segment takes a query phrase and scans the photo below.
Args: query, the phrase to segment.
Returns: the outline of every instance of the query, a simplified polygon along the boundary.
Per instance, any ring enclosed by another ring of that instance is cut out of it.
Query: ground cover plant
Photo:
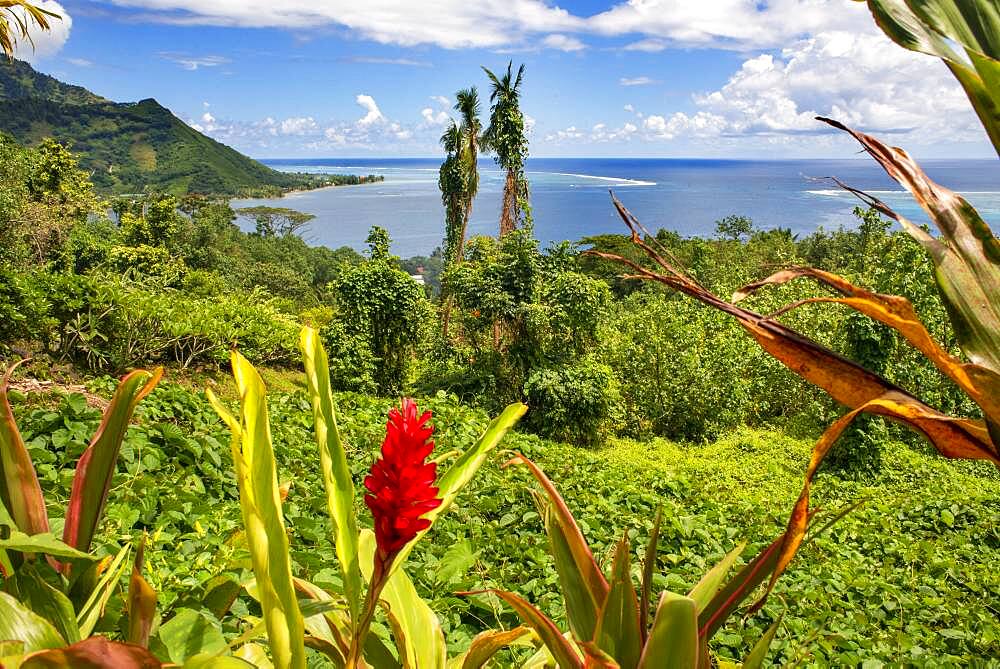
[[[769,657],[777,662],[856,664],[864,661],[932,666],[966,664],[1000,652],[1000,636],[995,615],[1000,596],[991,567],[1000,552],[998,476],[994,468],[972,463],[943,463],[920,447],[893,444],[895,456],[876,479],[865,483],[824,474],[816,493],[820,505],[831,510],[865,497],[867,502],[806,547],[777,586],[776,595],[759,615],[720,631],[711,647],[720,658],[743,658],[771,623],[783,614]],[[746,538],[746,555],[755,554],[782,530],[785,512],[796,498],[811,442],[772,431],[741,429],[709,445],[616,441],[594,452],[514,432],[503,445],[536,460],[557,483],[599,562],[609,566],[616,540],[625,534],[641,547],[660,505],[664,512],[655,589],[689,590],[712,565]],[[259,608],[245,593],[237,597],[222,621],[213,613],[249,575],[249,556],[239,540],[241,522],[227,431],[200,393],[164,382],[137,409],[137,425],[128,432],[95,551],[110,556],[148,532],[145,577],[158,594],[158,614],[152,637],[179,614],[208,621],[213,638],[234,639],[258,622]],[[454,507],[416,548],[406,564],[415,586],[437,615],[450,652],[457,653],[484,629],[519,625],[515,616],[489,595],[459,597],[454,592],[502,588],[518,593],[564,625],[556,570],[546,548],[544,526],[530,494],[530,479],[522,469],[499,467],[508,458],[498,453],[485,464]],[[303,389],[268,397],[279,481],[291,484],[284,506],[294,573],[332,591],[341,587],[316,455],[311,405]],[[73,463],[80,442],[96,428],[100,414],[80,395],[48,398],[14,395],[14,407],[47,500],[66,500],[71,481],[64,463]],[[359,492],[384,434],[385,415],[393,400],[338,393],[339,423],[349,450],[355,488]],[[417,399],[434,414],[437,443],[458,449],[470,446],[488,423],[486,415],[443,395]],[[106,394],[114,384],[102,381],[93,389]],[[108,617],[122,616],[112,598]],[[219,395],[232,401],[234,390],[222,387]],[[101,631],[114,634],[118,626],[110,621]]]

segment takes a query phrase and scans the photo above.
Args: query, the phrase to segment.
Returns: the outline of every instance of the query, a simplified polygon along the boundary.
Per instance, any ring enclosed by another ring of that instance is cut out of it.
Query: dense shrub
[[[596,446],[607,431],[608,423],[619,399],[617,383],[610,368],[605,365],[584,361],[574,365],[550,369],[540,369],[532,371],[524,387],[524,394],[530,409],[525,423],[536,433],[549,438],[583,446]]]
[[[195,364],[226,365],[229,350],[234,344],[271,364],[285,364],[297,359],[297,324],[294,319],[276,310],[262,293],[220,295],[209,298],[199,298],[171,290],[150,290],[107,276],[88,276],[40,273],[23,275],[8,283],[0,299],[0,309],[6,309],[12,294],[19,302],[16,308],[20,314],[33,314],[31,319],[11,319],[9,323],[20,324],[19,337],[32,339],[55,355],[75,361],[93,370],[121,371],[132,367],[167,362],[188,366]]]
[[[378,393],[388,395],[399,393],[408,379],[421,326],[430,311],[423,289],[407,274],[396,266],[389,252],[389,237],[383,229],[374,227],[369,236],[370,255],[366,261],[354,267],[345,269],[332,286],[340,309],[340,325],[327,329],[327,341],[333,350],[344,352],[349,346],[366,349],[353,354],[361,367],[351,372],[345,369],[345,375],[356,377],[348,385],[354,385],[369,375]]]

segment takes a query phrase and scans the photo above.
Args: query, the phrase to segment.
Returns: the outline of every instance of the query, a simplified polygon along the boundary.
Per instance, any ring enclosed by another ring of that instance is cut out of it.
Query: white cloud
[[[448,113],[444,111],[440,111],[435,114],[434,110],[428,107],[421,110],[421,115],[426,123],[433,125],[442,125],[447,124],[451,117],[450,117]]]
[[[882,133],[913,133],[919,142],[981,139],[982,133],[962,90],[942,64],[935,59],[899,48],[881,35],[830,31],[796,42],[776,57],[766,53],[746,60],[721,89],[694,98],[701,111],[693,116],[679,115],[676,125],[677,132],[694,131],[746,135],[828,133],[828,129],[813,119],[817,115],[831,116],[867,131]]]
[[[437,0],[423,4],[384,0],[367,0],[361,3],[350,0],[283,0],[279,2],[265,2],[261,0],[110,0],[116,5],[145,11],[144,17],[171,23],[247,27],[267,27],[306,30],[330,26],[342,26],[358,36],[379,42],[408,46],[431,44],[447,48],[481,48],[500,47],[520,42],[526,34],[581,30],[585,27],[585,20],[542,0],[485,0],[477,2],[462,0]]]
[[[75,66],[80,67],[91,67],[95,64],[93,62],[87,59],[81,58],[71,58],[66,59],[69,63]]]
[[[666,42],[662,40],[653,38],[648,38],[627,44],[623,48],[627,51],[654,52],[660,52],[669,47]]]
[[[541,43],[545,48],[555,49],[567,52],[575,52],[583,50],[587,47],[583,42],[576,38],[561,34],[552,34],[545,37]]]
[[[625,77],[620,78],[619,83],[620,85],[625,87],[650,85],[659,82],[649,77],[643,76],[631,78]]]
[[[28,19],[30,41],[26,39],[19,40],[14,51],[14,57],[33,64],[37,59],[48,57],[58,53],[69,38],[73,22],[71,17],[59,2],[52,0],[44,0],[34,3],[37,7],[59,15],[62,19],[49,18],[50,30],[42,32],[32,20]],[[14,7],[9,10],[25,18],[24,8]],[[1,17],[0,20],[9,20]]]
[[[184,70],[195,71],[202,68],[219,66],[232,62],[229,58],[214,55],[200,56],[192,56],[184,54],[169,52],[162,52],[159,54],[163,59],[179,64]]]
[[[625,112],[633,113],[635,110],[634,106],[631,104],[625,104],[623,108]]]
[[[279,130],[282,135],[294,135],[301,136],[315,133],[319,127],[314,118],[310,117],[292,117],[284,119],[280,124]]]
[[[366,110],[366,114],[356,122],[359,127],[367,127],[385,120],[373,97],[365,94],[360,94],[356,96],[356,103]]]
[[[378,57],[356,56],[345,59],[349,62],[365,64],[374,64],[391,65],[411,67],[431,67],[430,63],[425,61],[421,61],[405,58],[392,58]]]
[[[628,0],[590,18],[588,28],[607,35],[640,34],[644,39],[626,45],[625,49],[643,51],[659,51],[670,45],[723,48],[742,50],[749,48],[776,48],[795,39],[823,31],[840,30],[874,33],[875,29],[866,7],[861,3],[851,3],[840,0],[769,0],[765,3],[758,0],[712,0],[708,2],[694,2],[690,0]]]
[[[206,111],[202,116],[202,121],[206,124],[214,124],[215,120],[212,114]]]
[[[442,109],[450,109],[452,106],[452,101],[448,97],[439,95],[433,95],[429,97],[431,100],[436,102]]]

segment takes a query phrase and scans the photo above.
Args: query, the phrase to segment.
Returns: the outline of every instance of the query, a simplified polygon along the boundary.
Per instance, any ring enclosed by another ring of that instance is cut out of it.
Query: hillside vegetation
[[[0,130],[10,134],[23,144],[35,145],[48,136],[69,144],[81,157],[81,164],[90,174],[96,188],[105,193],[141,193],[148,189],[180,195],[191,193],[226,195],[258,195],[279,194],[284,190],[321,186],[335,181],[314,176],[278,172],[196,131],[152,98],[133,103],[114,103],[77,86],[68,85],[32,69],[28,64],[16,61],[0,61]]]

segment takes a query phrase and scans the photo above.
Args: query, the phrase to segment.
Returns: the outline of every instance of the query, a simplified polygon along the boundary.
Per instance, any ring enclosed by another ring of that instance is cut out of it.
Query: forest
[[[799,235],[735,213],[718,221],[711,238],[644,228],[619,192],[607,201],[622,220],[622,232],[540,246],[534,233],[521,86],[526,69],[509,66],[455,95],[457,120],[441,136],[442,245],[431,257],[398,258],[386,229],[371,227],[365,252],[306,244],[310,215],[280,207],[233,208],[226,197],[153,191],[121,198],[101,188],[76,152],[51,138],[31,146],[0,134],[0,451],[0,662],[10,667],[521,667],[1000,666],[1000,404],[1000,247],[987,224],[963,198],[930,180],[904,151],[831,119],[817,119],[847,133],[921,205],[933,227],[908,221],[872,195],[857,190],[856,226]],[[1000,153],[999,46],[983,0],[976,15],[918,10],[954,4],[868,1],[878,25],[902,47],[928,52],[948,62]],[[506,174],[496,236],[467,236],[483,156]],[[30,26],[14,22],[0,42],[6,48]],[[33,28],[54,19],[27,9]]]

